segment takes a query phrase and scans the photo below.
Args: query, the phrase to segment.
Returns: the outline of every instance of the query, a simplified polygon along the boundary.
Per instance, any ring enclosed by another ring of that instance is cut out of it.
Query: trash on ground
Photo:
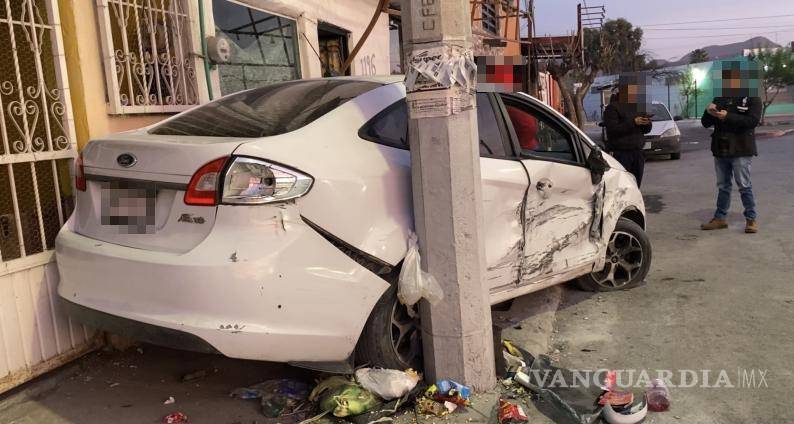
[[[506,339],[502,341],[502,344],[506,352],[513,356],[517,357],[521,357],[523,355],[520,351],[511,340]]]
[[[630,392],[618,391],[607,391],[600,397],[598,403],[600,406],[604,406],[608,404],[619,407],[624,407],[633,403],[634,399],[634,395]]]
[[[181,412],[174,412],[163,417],[163,423],[167,424],[188,423],[188,416]]]
[[[421,260],[418,247],[418,239],[416,234],[411,231],[408,241],[408,250],[403,262],[402,268],[399,275],[398,282],[398,291],[397,295],[400,302],[405,305],[410,306],[416,304],[421,298],[425,298],[429,303],[434,304],[443,299],[443,292],[437,280],[430,274],[422,270],[421,265]]]
[[[451,380],[437,380],[436,385],[438,392],[445,395],[454,396],[459,394],[463,399],[469,399],[471,392],[470,388],[466,386]]]
[[[664,382],[660,379],[654,379],[651,384],[651,387],[645,393],[649,411],[660,412],[667,411],[670,406],[670,393]]]
[[[498,420],[499,424],[518,424],[528,422],[528,419],[520,405],[517,405],[503,399],[499,399],[499,405]]]
[[[418,399],[416,405],[416,410],[418,414],[427,415],[434,415],[438,417],[442,417],[448,415],[450,412],[443,404],[426,397],[421,397],[423,398]]]
[[[188,373],[182,376],[182,382],[188,382],[200,379],[205,377],[208,375],[208,371],[206,369],[202,369],[194,372]]]
[[[635,424],[641,422],[646,417],[649,407],[648,403],[644,398],[643,400],[629,408],[619,409],[616,411],[608,402],[604,407],[602,411],[602,416],[607,423],[612,424]]]
[[[457,405],[466,406],[470,405],[469,396],[470,392],[469,388],[458,383],[442,380],[433,385],[429,386],[425,393],[425,397],[429,398],[440,403],[449,402]],[[438,387],[443,387],[443,391]],[[463,393],[466,393],[465,398]]]
[[[249,387],[239,388],[231,392],[230,396],[242,399],[261,399],[262,412],[266,417],[273,418],[297,412],[306,402],[309,396],[309,385],[299,381],[287,379],[277,379],[266,381]]]
[[[163,403],[165,405],[174,404],[175,402],[175,398],[173,396],[169,396]]]
[[[320,383],[311,393],[309,397],[310,400],[318,400],[321,411],[331,411],[334,416],[339,417],[345,417],[358,415],[374,409],[380,405],[381,403],[373,393],[357,384],[343,377],[335,376],[327,379]]]
[[[425,388],[425,384],[421,381],[416,387],[402,397],[383,404],[365,413],[355,416],[346,418],[346,420],[353,422],[355,424],[370,424],[378,422],[388,422],[392,421],[392,417],[400,410],[414,404],[419,396],[421,396]]]
[[[402,397],[416,386],[421,377],[416,371],[410,369],[405,371],[386,369],[361,368],[355,371],[356,379],[361,386],[385,400],[391,400]]]
[[[108,386],[111,388],[112,388],[116,387],[120,385],[120,383],[116,382],[113,383]]]
[[[459,405],[448,401],[445,401],[443,404],[444,406],[448,411],[450,413],[454,412],[457,408],[458,406]]]

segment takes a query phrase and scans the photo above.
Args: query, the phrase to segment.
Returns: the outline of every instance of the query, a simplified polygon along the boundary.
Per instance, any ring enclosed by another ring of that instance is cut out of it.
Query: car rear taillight
[[[229,157],[223,157],[212,161],[202,166],[192,177],[184,197],[184,201],[186,205],[209,206],[213,206],[217,205],[218,192],[218,182],[220,174]]]
[[[82,191],[86,191],[87,187],[85,175],[84,170],[83,159],[83,155],[84,154],[80,153],[74,162],[74,167],[75,183],[76,189]]]
[[[262,160],[245,157],[235,157],[225,173],[221,198],[224,204],[263,204],[283,201],[300,197],[306,194],[313,184],[313,178],[294,169]]]

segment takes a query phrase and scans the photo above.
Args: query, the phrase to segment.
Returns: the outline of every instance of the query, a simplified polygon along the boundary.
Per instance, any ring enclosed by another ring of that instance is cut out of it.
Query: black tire
[[[356,364],[382,368],[403,370],[409,368],[417,370],[422,370],[422,358],[421,329],[419,325],[418,307],[414,306],[410,309],[399,302],[396,295],[397,287],[396,282],[384,293],[374,307],[359,339],[356,349]]]
[[[681,153],[679,152],[675,153],[670,154],[670,159],[673,160],[679,160],[681,157]]]
[[[652,249],[650,241],[644,230],[637,223],[625,218],[620,218],[610,239],[607,249],[607,257],[604,269],[579,278],[577,282],[581,289],[588,291],[604,292],[630,289],[642,283],[649,272],[652,258]]]

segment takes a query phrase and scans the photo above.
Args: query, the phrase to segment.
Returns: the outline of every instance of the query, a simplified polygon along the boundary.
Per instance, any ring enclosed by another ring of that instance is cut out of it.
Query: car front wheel
[[[417,370],[422,370],[422,356],[421,329],[419,325],[419,314],[417,305],[410,307],[401,304],[397,298],[397,284],[395,283],[385,292],[376,304],[359,339],[356,351],[356,359],[357,365],[403,370],[409,368]]]
[[[578,283],[581,288],[588,291],[612,291],[630,289],[640,284],[648,274],[650,267],[652,255],[651,245],[646,233],[637,223],[625,218],[620,218],[610,238],[606,251],[606,261],[603,269],[579,278]]]

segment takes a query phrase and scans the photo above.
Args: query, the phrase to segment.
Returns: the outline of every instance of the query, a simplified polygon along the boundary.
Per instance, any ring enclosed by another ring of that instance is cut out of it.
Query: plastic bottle
[[[670,393],[667,387],[661,379],[654,379],[651,384],[651,387],[645,392],[648,405],[648,410],[656,412],[668,411],[670,404]]]

